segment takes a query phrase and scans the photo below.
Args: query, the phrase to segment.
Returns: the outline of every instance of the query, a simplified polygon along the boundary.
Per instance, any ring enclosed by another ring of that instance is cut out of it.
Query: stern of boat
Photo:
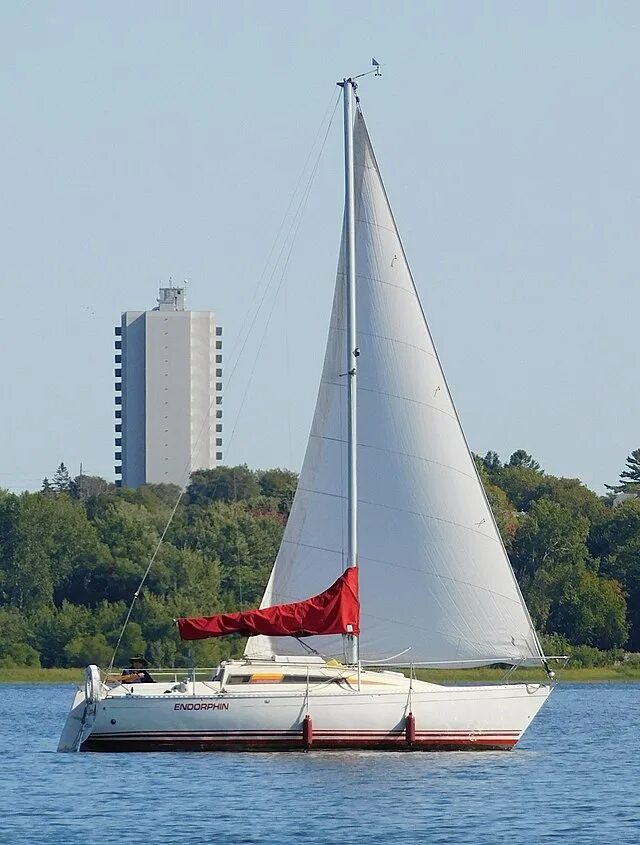
[[[101,681],[99,669],[94,665],[90,665],[85,670],[84,684],[77,688],[59,742],[57,752],[76,752],[80,750],[82,744],[90,734],[94,724],[97,703],[105,696],[107,689]]]

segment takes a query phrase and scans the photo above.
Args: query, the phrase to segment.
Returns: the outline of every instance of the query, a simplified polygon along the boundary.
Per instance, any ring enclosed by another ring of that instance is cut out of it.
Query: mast
[[[356,85],[354,79],[348,78],[339,83],[343,89],[344,139],[345,161],[345,261],[347,297],[347,354],[348,418],[348,441],[347,445],[348,463],[348,529],[347,568],[357,567],[357,361],[359,354],[356,338],[356,266],[355,243],[355,192],[353,138],[353,102]],[[359,661],[358,637],[354,634],[344,634],[343,639],[346,663],[355,664]]]

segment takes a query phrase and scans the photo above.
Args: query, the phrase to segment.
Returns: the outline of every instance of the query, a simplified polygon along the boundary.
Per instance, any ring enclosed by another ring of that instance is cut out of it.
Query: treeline
[[[108,665],[132,598],[156,549],[157,554],[120,646],[118,664],[134,653],[143,653],[156,665],[215,665],[221,658],[238,653],[243,643],[233,637],[185,644],[179,640],[172,619],[177,616],[254,607],[259,602],[280,542],[297,483],[297,475],[286,470],[251,471],[246,465],[194,472],[162,545],[159,539],[181,491],[172,485],[146,485],[134,490],[118,488],[97,477],[81,476],[72,479],[62,464],[51,480],[44,480],[41,492],[16,495],[0,490],[0,665],[81,666],[91,662]],[[640,449],[631,454],[618,484],[611,486],[609,494],[601,498],[576,479],[559,478],[545,473],[531,456],[519,449],[504,464],[494,451],[475,460],[531,615],[550,652],[572,651],[575,664],[591,665],[622,657],[622,649],[640,652]]]
[[[100,478],[84,476],[72,479],[62,464],[51,481],[45,479],[41,492],[16,495],[0,490],[0,665],[83,666],[90,662],[108,666],[130,603],[155,550],[180,493],[174,485],[145,485],[135,490],[117,488]],[[180,641],[172,621],[175,617],[254,607],[259,602],[276,555],[295,489],[297,475],[286,470],[253,471],[241,466],[194,473],[150,570],[118,652],[117,663],[142,652],[157,666],[187,666],[192,658],[201,666],[212,665],[241,648],[239,640],[224,639],[185,644]]]
[[[636,652],[640,650],[640,448],[629,457],[619,485],[611,485],[607,496],[599,497],[577,479],[559,478],[545,473],[534,459],[522,450],[516,451],[504,465],[494,451],[475,459],[519,583],[537,629],[544,635],[547,651],[558,653],[573,652],[574,661],[592,665],[608,657],[597,654],[594,649],[614,651],[609,657],[619,657],[616,651],[624,648]]]

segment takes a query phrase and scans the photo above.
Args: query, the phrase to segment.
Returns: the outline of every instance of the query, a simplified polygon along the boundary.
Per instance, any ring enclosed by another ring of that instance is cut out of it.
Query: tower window
[[[115,335],[117,336],[121,336],[122,334],[122,330],[121,326],[116,326],[115,329]]]
[[[216,341],[216,348],[217,350],[221,350],[222,348],[222,341]]]
[[[222,355],[218,354],[215,357],[216,364],[221,364],[222,362]]]
[[[222,438],[216,438],[216,446],[222,446]]]
[[[216,328],[216,336],[222,336],[222,327],[218,326]]]
[[[221,382],[217,382],[216,385],[216,391],[218,391],[218,392],[222,391],[222,384]]]
[[[217,461],[221,461],[222,459],[222,452],[216,452],[216,459]]]
[[[222,424],[218,423],[215,428],[215,429],[217,433],[221,433],[223,429],[223,428]]]

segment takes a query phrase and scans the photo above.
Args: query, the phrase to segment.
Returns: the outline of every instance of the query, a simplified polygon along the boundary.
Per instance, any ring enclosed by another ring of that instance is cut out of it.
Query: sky
[[[0,6],[0,244],[2,378],[0,488],[37,490],[62,460],[72,470],[114,479],[113,331],[122,311],[153,308],[159,284],[187,279],[190,307],[215,311],[225,334],[225,461],[258,467],[301,466],[317,390],[337,264],[343,197],[340,110],[330,127],[306,203],[300,203],[337,95],[335,80],[369,70],[372,55],[382,63],[382,77],[363,78],[359,91],[378,159],[419,292],[471,447],[480,454],[492,448],[504,458],[523,447],[550,473],[580,478],[597,491],[616,480],[630,451],[640,446],[638,371],[640,149],[638,100],[640,5],[635,2],[459,2],[247,2],[17,2]]]

